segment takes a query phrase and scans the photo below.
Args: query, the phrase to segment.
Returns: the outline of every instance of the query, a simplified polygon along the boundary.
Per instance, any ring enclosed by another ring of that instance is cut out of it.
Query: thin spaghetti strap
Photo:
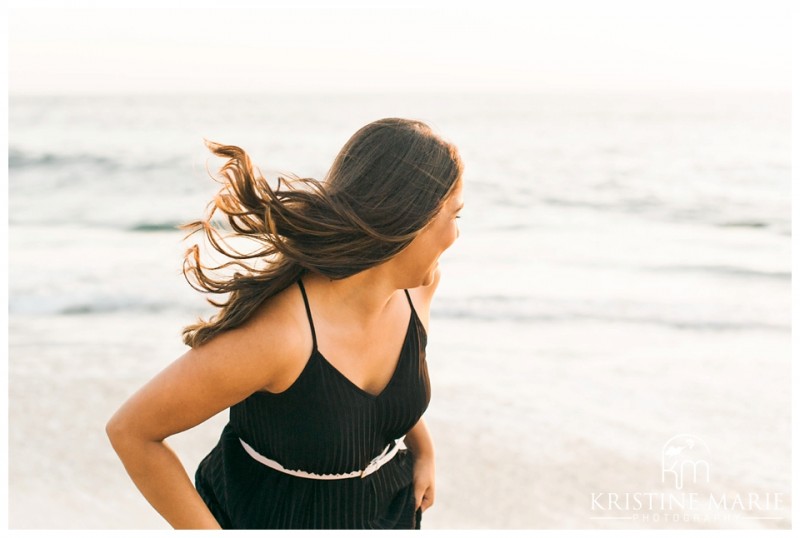
[[[313,349],[316,350],[317,348],[317,342],[316,337],[315,330],[308,300],[304,286],[301,279],[298,279],[298,284],[300,288],[303,298],[312,335],[313,345]]]
[[[407,289],[404,289],[404,291],[406,295],[410,306],[413,313],[418,316],[415,309],[409,293]]]

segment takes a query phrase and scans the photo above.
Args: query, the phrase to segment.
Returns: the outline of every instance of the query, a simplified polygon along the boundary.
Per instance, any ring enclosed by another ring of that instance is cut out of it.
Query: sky
[[[501,0],[475,5],[440,1],[370,2],[225,2],[225,9],[204,7],[214,3],[193,2],[190,9],[170,0],[136,3],[144,8],[125,7],[125,2],[114,2],[115,8],[95,8],[100,2],[12,1],[9,11],[9,94],[188,93],[434,91],[668,91],[672,90],[791,91],[790,3],[782,0],[723,1],[711,0],[567,0],[512,3]]]

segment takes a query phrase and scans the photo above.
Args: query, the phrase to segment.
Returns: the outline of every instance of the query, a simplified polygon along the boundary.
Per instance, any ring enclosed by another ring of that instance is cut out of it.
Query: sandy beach
[[[523,327],[494,328],[493,342],[463,336],[481,334],[486,327],[461,323],[436,323],[428,353],[434,395],[426,416],[437,450],[437,496],[435,505],[425,513],[425,529],[653,528],[653,522],[592,519],[591,491],[670,491],[660,480],[660,447],[674,431],[702,431],[704,440],[716,448],[710,491],[785,491],[789,478],[783,472],[790,459],[789,445],[779,441],[788,435],[789,377],[752,360],[733,337],[727,353],[699,368],[696,360],[675,342],[664,330],[642,330],[623,353],[605,346],[614,330],[597,326],[593,335],[584,328],[524,332]],[[169,527],[135,489],[104,436],[104,423],[117,405],[169,359],[183,353],[176,335],[176,320],[152,317],[76,316],[47,319],[14,319],[11,326],[10,411],[10,528],[162,529]],[[228,416],[223,412],[198,427],[167,439],[191,474],[215,441]],[[778,520],[742,520],[743,512],[731,514],[730,519],[668,523],[668,528],[789,528],[791,517],[789,496]],[[590,361],[571,354],[569,343],[591,336],[596,338],[595,357]],[[26,349],[18,343],[28,332],[60,335],[45,346]],[[705,375],[745,368],[753,375],[737,375],[736,382],[704,384]],[[764,338],[759,342],[765,355],[789,353],[783,338]],[[738,452],[736,445],[741,431],[755,432],[756,450]],[[673,373],[690,361],[696,379],[694,389]],[[84,334],[90,327],[97,340],[76,346],[70,336]],[[502,362],[525,352],[530,361],[516,361],[517,369],[505,368]],[[759,409],[742,402],[741,394],[759,394]],[[775,418],[767,425],[760,420],[762,414]],[[648,367],[640,360],[647,353]]]

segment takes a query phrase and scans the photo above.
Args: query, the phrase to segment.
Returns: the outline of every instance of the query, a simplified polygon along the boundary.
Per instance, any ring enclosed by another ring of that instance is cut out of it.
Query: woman
[[[175,528],[420,528],[421,514],[434,502],[434,447],[422,416],[431,398],[425,355],[430,302],[439,280],[438,258],[458,237],[457,214],[462,206],[462,163],[456,148],[418,121],[387,117],[364,126],[342,148],[323,182],[294,177],[289,181],[279,178],[275,190],[254,170],[247,155],[237,147],[208,143],[214,154],[228,159],[221,171],[223,186],[205,219],[181,227],[204,232],[215,249],[233,260],[210,269],[200,263],[197,244],[187,251],[183,271],[192,286],[205,292],[229,294],[225,302],[208,301],[221,309],[208,321],[200,320],[184,329],[184,342],[192,348],[141,388],[113,416],[106,427],[109,438],[131,478],[152,506]],[[215,448],[200,462],[193,484],[164,439],[198,424],[229,407],[231,416]],[[209,223],[217,208],[225,213],[235,236],[253,240],[260,248],[246,254],[230,247]],[[229,278],[214,278],[206,273],[233,265],[238,271]]]

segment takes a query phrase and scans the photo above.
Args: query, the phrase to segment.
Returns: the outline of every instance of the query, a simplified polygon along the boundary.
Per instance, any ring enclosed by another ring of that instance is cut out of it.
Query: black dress
[[[298,281],[305,303],[313,340],[313,350],[301,374],[289,388],[280,393],[258,391],[230,408],[229,422],[223,429],[219,442],[200,463],[195,476],[195,487],[222,527],[238,529],[420,529],[422,511],[415,509],[413,477],[413,453],[404,448],[378,470],[364,477],[324,480],[294,476],[271,468],[253,459],[242,446],[240,438],[263,456],[278,461],[284,468],[319,474],[341,474],[363,469],[392,441],[403,436],[418,422],[430,402],[430,387],[425,356],[426,332],[405,289],[411,312],[408,328],[396,368],[388,385],[376,396],[359,388],[325,359],[318,350],[311,311],[302,281]]]

